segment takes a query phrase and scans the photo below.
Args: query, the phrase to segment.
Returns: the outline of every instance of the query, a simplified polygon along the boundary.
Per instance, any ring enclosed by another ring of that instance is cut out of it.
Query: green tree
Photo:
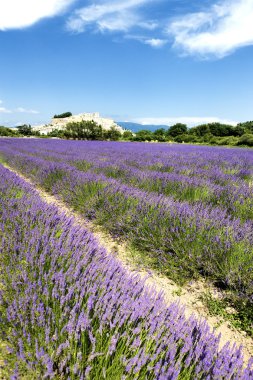
[[[185,124],[179,123],[174,124],[176,125],[171,126],[168,130],[167,135],[173,137],[175,137],[179,135],[187,133],[188,129],[187,131],[187,126]]]
[[[175,141],[179,143],[183,143],[181,142],[188,143],[192,143],[190,142],[194,143],[199,142],[198,139],[198,137],[194,135],[186,134],[182,134],[177,136],[174,138],[174,142]]]
[[[99,125],[92,120],[93,121],[88,121],[74,122],[68,123],[65,130],[64,131],[64,136],[67,138],[90,140],[102,140],[103,138],[103,131],[101,125]]]
[[[14,129],[13,131],[11,128],[3,127],[5,126],[0,126],[0,136],[6,136],[8,137],[15,136],[17,135]]]
[[[233,134],[233,130],[234,130],[233,126],[225,124],[219,123],[220,122],[216,122],[207,124],[209,127],[210,133],[214,136],[223,137],[228,136],[232,136]]]
[[[197,126],[190,129],[189,132],[191,134],[193,134],[199,137],[203,137],[206,134],[210,134],[210,129],[208,124],[204,124]]]
[[[253,134],[253,121],[246,121],[248,122],[238,123],[237,125],[238,127],[242,127],[244,129],[244,133],[249,133]]]
[[[134,136],[132,132],[128,130],[124,131],[122,136],[123,140],[132,140]]]
[[[31,125],[23,124],[25,125],[21,125],[17,127],[19,133],[24,136],[31,136],[33,134],[32,130]]]
[[[103,135],[105,139],[107,139],[115,141],[119,140],[121,138],[121,134],[119,130],[114,126],[113,126],[108,130],[104,131]]]
[[[64,118],[72,116],[72,113],[70,112],[66,112],[61,114],[55,115],[54,114],[54,118]]]
[[[166,140],[166,130],[164,128],[160,128],[156,130],[153,133],[153,138],[158,141],[161,142],[167,141]]]
[[[64,131],[59,129],[54,129],[46,135],[49,137],[57,137],[61,138],[64,137]]]
[[[134,138],[135,141],[149,141],[153,140],[153,133],[149,130],[141,130],[137,132],[135,137]]]
[[[237,125],[238,126],[234,127],[233,131],[233,135],[235,136],[239,136],[239,137],[243,135],[245,132],[245,128],[243,126]]]

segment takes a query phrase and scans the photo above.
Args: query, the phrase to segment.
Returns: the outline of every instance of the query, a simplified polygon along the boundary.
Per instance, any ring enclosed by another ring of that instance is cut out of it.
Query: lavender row
[[[6,334],[12,356],[16,357],[16,367],[11,379],[17,379],[23,376],[41,378],[92,379],[181,379],[187,377],[187,379],[250,379],[253,375],[251,361],[244,370],[241,349],[227,345],[219,351],[219,338],[214,335],[204,321],[198,321],[193,317],[185,319],[182,309],[176,304],[166,307],[161,294],[157,294],[152,290],[145,290],[144,281],[137,276],[131,275],[112,257],[100,248],[90,233],[75,225],[73,220],[58,212],[56,208],[45,204],[31,187],[7,170],[0,167],[1,259],[1,309],[4,311],[1,320],[2,329]]]
[[[252,221],[242,223],[240,219],[231,218],[224,209],[205,205],[199,203],[194,205],[176,201],[171,198],[144,191],[137,188],[121,184],[115,179],[108,178],[104,175],[89,172],[84,173],[63,162],[53,162],[25,154],[14,152],[13,148],[9,152],[5,149],[5,156],[12,165],[20,170],[38,183],[62,198],[86,217],[101,225],[116,237],[125,239],[141,251],[150,256],[152,263],[162,271],[178,281],[193,277],[200,273],[205,276],[211,276],[218,284],[231,289],[240,303],[246,304],[249,311],[253,309],[253,278],[252,274],[253,262],[253,230]],[[63,142],[57,142],[56,147],[60,152]],[[41,150],[40,141],[33,144]],[[67,150],[66,155],[72,154]]]
[[[196,202],[200,201],[214,206],[218,205],[223,208],[230,214],[243,220],[252,219],[253,201],[252,190],[253,168],[253,155],[251,150],[193,147],[187,146],[183,148],[179,146],[151,145],[139,144],[92,142],[81,142],[51,141],[45,140],[36,144],[25,141],[11,142],[11,147],[17,151],[55,162],[61,161],[73,165],[82,170],[89,169],[96,172],[102,172],[108,176],[148,191],[155,191],[182,201]]]

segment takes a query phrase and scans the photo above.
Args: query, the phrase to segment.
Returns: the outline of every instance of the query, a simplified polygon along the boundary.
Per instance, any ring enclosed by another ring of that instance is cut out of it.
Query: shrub
[[[238,141],[238,138],[237,138],[233,136],[229,136],[229,137],[220,138],[216,138],[216,144],[219,145],[233,145],[233,146],[237,145]]]
[[[31,136],[33,134],[32,130],[31,125],[23,124],[25,125],[21,125],[17,127],[18,129],[18,131],[21,135],[26,136]]]
[[[133,136],[134,136],[132,132],[128,130],[124,131],[123,135],[123,139],[126,140],[132,140]]]
[[[185,124],[179,123],[174,124],[176,125],[171,126],[168,130],[167,134],[169,135],[167,136],[175,137],[179,135],[186,134],[187,132],[187,126]]]
[[[120,131],[114,126],[113,126],[108,130],[104,131],[103,134],[104,138],[107,139],[114,141],[116,141],[120,139],[121,135]]]
[[[72,116],[72,113],[70,112],[64,112],[66,113],[58,114],[54,115],[54,118],[64,118]]]
[[[81,140],[101,140],[103,137],[103,132],[102,127],[92,120],[93,121],[84,121],[84,120],[80,122],[74,122],[68,123],[65,130],[64,131],[64,136],[67,138],[71,138]]]
[[[13,130],[9,128],[2,126],[0,126],[0,136],[12,136],[16,135],[16,132]]]
[[[237,144],[240,145],[244,145],[253,146],[253,134],[245,134],[241,136]]]

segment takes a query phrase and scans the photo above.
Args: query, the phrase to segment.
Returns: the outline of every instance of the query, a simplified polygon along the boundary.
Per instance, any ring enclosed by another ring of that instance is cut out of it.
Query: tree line
[[[192,143],[216,145],[230,145],[234,146],[239,145],[253,146],[253,121],[248,121],[243,123],[239,123],[235,126],[224,124],[217,122],[204,124],[190,128],[187,128],[186,124],[178,123],[172,126],[167,129],[163,128],[158,129],[153,132],[149,130],[142,130],[136,133],[132,140],[137,141],[155,141],[164,142],[169,141],[181,143]]]
[[[122,136],[119,130],[114,126],[113,126],[107,130],[103,129],[102,126],[93,121],[83,121],[77,122],[71,122],[67,124],[65,129],[61,130],[55,129],[46,136],[52,137],[56,137],[69,139],[86,140],[111,140],[115,141],[120,140]]]
[[[18,126],[17,131],[0,125],[0,136],[14,137],[25,136],[50,137],[55,137],[68,139],[89,140],[110,140],[115,141],[119,140],[128,141],[145,141],[149,142],[153,141],[164,142],[191,143],[218,145],[227,145],[236,146],[238,145],[253,146],[253,121],[239,123],[235,126],[224,124],[217,122],[204,124],[190,128],[180,122],[167,128],[169,129],[162,128],[152,131],[143,129],[135,133],[125,130],[122,135],[119,130],[113,126],[108,130],[104,130],[102,126],[93,121],[83,121],[79,122],[72,122],[67,124],[65,129],[61,130],[55,129],[47,135],[40,135],[39,131],[34,131],[30,125],[25,125]]]

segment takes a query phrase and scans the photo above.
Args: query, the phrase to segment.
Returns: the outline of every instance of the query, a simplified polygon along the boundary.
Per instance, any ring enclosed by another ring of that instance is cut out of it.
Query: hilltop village
[[[42,134],[47,135],[52,132],[56,130],[65,130],[68,123],[79,123],[83,121],[93,121],[97,124],[101,126],[103,130],[108,131],[113,127],[123,135],[124,129],[118,125],[116,123],[113,119],[108,118],[104,118],[100,116],[99,112],[95,112],[93,113],[82,113],[75,115],[70,114],[70,116],[64,117],[64,114],[60,115],[55,115],[51,120],[50,124],[36,126],[32,126],[33,131]]]

